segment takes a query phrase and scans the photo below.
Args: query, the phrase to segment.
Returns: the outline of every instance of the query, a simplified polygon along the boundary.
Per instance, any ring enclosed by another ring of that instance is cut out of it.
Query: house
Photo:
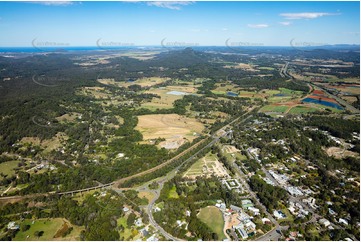
[[[224,203],[216,203],[215,206],[221,210],[225,210],[226,208],[226,204]]]
[[[252,231],[256,229],[256,227],[255,223],[254,223],[250,220],[248,220],[244,222],[244,227],[248,229],[248,230],[252,230]]]
[[[148,228],[144,228],[139,231],[142,235],[143,236],[145,237],[149,235],[149,233],[147,229]]]
[[[258,208],[252,207],[248,207],[248,209],[252,214],[256,216],[259,215],[260,215],[260,210]]]
[[[119,158],[123,158],[124,157],[124,153],[118,153],[116,157]]]
[[[135,220],[134,224],[138,227],[144,226],[143,225],[142,218],[137,218],[139,219]]]
[[[230,204],[230,209],[236,212],[241,212],[242,210],[243,209],[237,206],[231,205]]]
[[[261,219],[263,224],[271,224],[271,221],[267,218],[263,218]]]
[[[348,226],[348,221],[345,219],[341,218],[340,217],[338,222],[344,224],[346,226]]]
[[[15,222],[9,222],[8,226],[7,227],[8,230],[17,230],[21,227],[18,225],[17,226]]]
[[[238,225],[234,227],[235,230],[237,235],[241,236],[243,240],[244,239],[247,239],[248,237],[248,235],[246,231],[244,230],[243,225]]]
[[[277,219],[281,219],[286,217],[286,216],[282,211],[278,210],[279,211],[275,210],[273,214]]]
[[[333,215],[337,215],[337,213],[335,211],[330,208],[328,208],[328,210],[329,214],[335,216]]]
[[[242,208],[244,209],[248,209],[248,207],[254,207],[254,205],[251,200],[247,199],[245,199],[241,201],[242,203]]]
[[[325,227],[327,227],[331,225],[330,223],[331,222],[326,219],[323,218],[319,220],[319,223]]]

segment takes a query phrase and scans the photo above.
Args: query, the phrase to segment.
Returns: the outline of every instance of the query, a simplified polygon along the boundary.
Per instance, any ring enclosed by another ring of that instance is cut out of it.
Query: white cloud
[[[167,1],[162,2],[158,1],[153,1],[155,2],[147,2],[147,5],[150,6],[154,6],[158,7],[171,9],[174,10],[179,10],[184,6],[188,5],[193,4],[193,2],[187,1],[182,1],[184,2],[179,1],[165,2]]]
[[[284,26],[288,26],[292,24],[291,22],[280,22],[278,23]]]
[[[304,12],[302,13],[281,13],[280,16],[284,17],[287,19],[313,19],[325,16],[339,15],[339,13],[335,13],[317,12]]]
[[[222,31],[228,31],[228,28],[222,28]]]
[[[270,26],[267,24],[248,24],[248,27],[253,28],[266,28]]]
[[[34,2],[30,2],[32,3],[44,5],[49,6],[64,6],[71,5],[74,3],[70,1],[36,1]]]

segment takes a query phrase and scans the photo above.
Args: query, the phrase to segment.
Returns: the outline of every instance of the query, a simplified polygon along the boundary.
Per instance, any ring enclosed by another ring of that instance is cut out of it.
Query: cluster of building
[[[260,210],[254,206],[253,202],[249,199],[245,199],[241,201],[242,203],[241,207],[239,207],[234,205],[230,205],[229,209],[227,209],[226,204],[220,200],[219,199],[215,205],[217,207],[218,207],[225,217],[233,216],[237,216],[237,219],[238,223],[232,226],[232,228],[235,232],[238,237],[243,239],[247,239],[248,237],[253,235],[256,234],[256,225],[252,220],[254,215],[255,216],[260,215]]]
[[[303,206],[299,203],[295,203],[290,201],[289,204],[288,210],[290,211],[292,215],[297,216],[295,217],[303,218],[309,214],[309,212],[303,208]]]

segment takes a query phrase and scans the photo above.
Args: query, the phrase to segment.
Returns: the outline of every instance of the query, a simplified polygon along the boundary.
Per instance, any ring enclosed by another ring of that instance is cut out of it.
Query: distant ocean
[[[76,47],[57,47],[45,48],[25,47],[0,47],[0,53],[38,53],[45,52],[43,53],[52,52],[64,52],[85,51],[107,51],[118,50],[137,49],[141,49],[145,47],[139,47],[135,46],[125,47],[100,48],[96,46],[86,46],[84,47],[78,46]]]

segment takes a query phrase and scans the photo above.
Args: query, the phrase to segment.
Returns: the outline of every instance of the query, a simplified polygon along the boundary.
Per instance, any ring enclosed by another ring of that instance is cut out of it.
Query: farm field
[[[179,99],[182,99],[184,95],[194,94],[198,91],[197,90],[196,86],[191,85],[187,86],[170,86],[158,88],[154,88],[147,91],[144,93],[149,93],[158,95],[161,98],[153,98],[151,102],[142,103],[141,108],[145,108],[149,109],[153,111],[157,109],[169,109],[173,107],[173,102]]]
[[[289,107],[287,106],[271,105],[267,105],[263,107],[260,110],[260,112],[276,112],[283,113],[287,111]]]
[[[129,81],[123,82],[125,81],[117,82],[113,79],[98,79],[98,83],[99,82],[105,85],[111,85],[119,87],[128,87],[132,85],[139,85],[142,87],[150,87],[155,85],[160,84],[170,79],[166,77],[145,77],[133,81]]]
[[[197,216],[200,220],[208,225],[218,236],[218,240],[222,240],[226,238],[223,232],[224,224],[224,222],[222,214],[220,210],[214,206],[207,206],[209,207],[202,208]]]
[[[34,223],[29,219],[24,220],[21,224],[26,224],[30,225],[30,229],[24,232],[20,231],[16,234],[15,240],[32,240],[34,241],[41,240],[45,241],[50,240],[79,240],[80,230],[81,232],[82,227],[72,225],[64,219],[60,218],[53,219],[40,219],[34,220]],[[72,232],[68,235],[62,238],[62,235],[68,227],[73,227]],[[43,235],[39,238],[34,235],[35,231],[44,231]]]
[[[296,106],[292,108],[287,112],[290,114],[299,114],[311,112],[319,111],[319,109],[305,106]]]
[[[136,129],[142,133],[144,140],[150,140],[154,139],[163,138],[167,140],[160,143],[160,146],[170,149],[173,148],[177,148],[185,142],[190,141],[190,142],[198,136],[204,129],[204,125],[193,118],[189,118],[185,117],[175,114],[157,114],[153,115],[144,115],[138,116],[139,121]]]

